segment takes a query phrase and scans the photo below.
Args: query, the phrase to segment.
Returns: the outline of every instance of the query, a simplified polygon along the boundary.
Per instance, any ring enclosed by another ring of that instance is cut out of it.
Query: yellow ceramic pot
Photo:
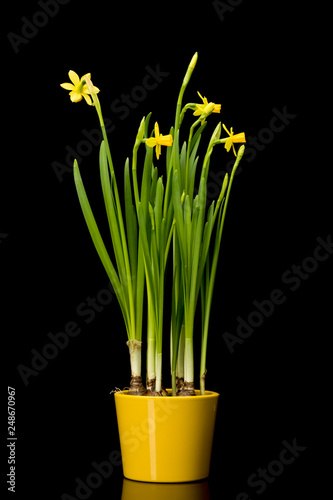
[[[123,473],[126,478],[139,481],[156,482],[187,482],[200,480],[209,477],[210,462],[219,393],[207,391],[205,395],[201,396],[198,390],[195,397],[170,397],[132,396],[125,391],[115,393],[115,401],[123,465]]]

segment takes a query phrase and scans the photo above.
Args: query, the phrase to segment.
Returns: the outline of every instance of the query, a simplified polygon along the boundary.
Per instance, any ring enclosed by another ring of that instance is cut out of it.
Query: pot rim
[[[120,397],[125,396],[128,398],[138,400],[154,400],[158,401],[173,400],[183,400],[192,401],[192,400],[196,401],[202,399],[206,399],[215,398],[220,396],[220,394],[216,392],[207,390],[205,391],[205,395],[201,395],[199,390],[195,390],[196,395],[191,397],[191,396],[168,396],[160,398],[155,396],[149,395],[145,395],[141,396],[133,395],[128,394],[129,390],[118,390],[114,392],[114,397]],[[173,390],[168,388],[167,391],[171,391]]]

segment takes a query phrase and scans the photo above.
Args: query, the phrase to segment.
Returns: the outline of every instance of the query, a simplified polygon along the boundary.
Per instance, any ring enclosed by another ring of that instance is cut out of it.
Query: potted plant
[[[234,175],[244,152],[243,144],[236,153],[235,144],[246,142],[244,133],[235,134],[220,123],[214,129],[204,156],[200,163],[197,154],[201,139],[211,114],[220,113],[221,105],[210,102],[198,93],[202,102],[183,104],[183,96],[197,62],[197,52],[192,58],[182,82],[176,105],[175,122],[165,136],[160,132],[158,122],[151,126],[151,114],[141,120],[130,158],[125,159],[123,197],[119,193],[114,165],[98,96],[99,89],[93,85],[90,73],[81,78],[72,71],[68,72],[72,82],[60,85],[70,92],[71,102],[84,100],[96,108],[103,137],[100,147],[99,160],[101,184],[112,244],[112,254],[103,240],[84,187],[77,161],[74,161],[74,180],[80,204],[93,242],[116,295],[122,312],[129,351],[131,376],[129,389],[115,392],[115,399],[125,477],[144,481],[173,482],[191,481],[208,477],[218,395],[205,389],[207,343],[213,292],[223,228]],[[214,146],[222,145],[236,156],[230,177],[226,174],[217,200],[209,201],[207,197],[207,179]],[[195,389],[193,343],[194,324],[199,307],[199,297],[201,310],[201,352],[199,389]],[[170,352],[171,389],[164,389],[162,378],[163,337],[166,328],[170,334]],[[142,354],[143,332],[147,353],[146,378],[142,379]],[[164,318],[164,307],[167,299],[171,306],[171,318]],[[187,137],[183,131],[185,120],[190,123]],[[172,287],[165,286],[168,272],[172,282]],[[184,117],[188,111],[193,111],[194,118]],[[181,136],[186,138],[181,146]],[[221,138],[223,129],[227,134]],[[161,173],[162,156],[164,165]]]

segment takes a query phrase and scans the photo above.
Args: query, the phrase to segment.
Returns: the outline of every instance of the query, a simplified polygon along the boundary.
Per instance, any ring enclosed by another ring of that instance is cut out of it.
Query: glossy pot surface
[[[127,391],[115,392],[115,399],[124,475],[128,479],[151,482],[184,482],[197,481],[208,477],[209,473],[214,431],[219,393],[208,391],[203,396],[198,390],[195,397],[178,397],[130,396]]]

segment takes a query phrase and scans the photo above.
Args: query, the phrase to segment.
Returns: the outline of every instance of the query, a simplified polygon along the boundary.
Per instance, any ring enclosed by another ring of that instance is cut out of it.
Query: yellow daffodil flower
[[[150,147],[155,147],[156,145],[156,156],[158,160],[161,153],[161,146],[171,146],[173,141],[173,138],[171,134],[165,135],[165,136],[159,133],[159,127],[157,122],[156,121],[154,129],[155,137],[152,137],[146,140],[146,144]]]
[[[196,108],[197,108],[193,114],[195,116],[199,116],[204,114],[210,111],[211,107],[214,106],[212,112],[215,113],[220,113],[221,108],[221,104],[209,103],[206,97],[202,97],[200,93],[198,92],[197,92],[199,96],[202,100],[204,104],[196,104]],[[204,119],[202,123],[205,121]]]
[[[223,127],[230,137],[226,140],[225,145],[225,149],[229,152],[232,146],[235,156],[237,156],[234,145],[234,143],[244,143],[246,142],[245,135],[244,133],[235,134],[233,133],[233,129],[231,126],[230,131],[230,133],[224,124],[223,123]]]
[[[85,80],[86,77],[91,78],[91,73],[86,74],[80,79],[76,72],[71,70],[68,74],[70,79],[72,83],[64,83],[59,85],[65,89],[70,91],[69,95],[72,102],[79,102],[84,98],[88,105],[93,105],[93,103],[90,96],[90,92],[86,83]],[[94,92],[97,94],[100,90],[96,87],[93,87]]]

